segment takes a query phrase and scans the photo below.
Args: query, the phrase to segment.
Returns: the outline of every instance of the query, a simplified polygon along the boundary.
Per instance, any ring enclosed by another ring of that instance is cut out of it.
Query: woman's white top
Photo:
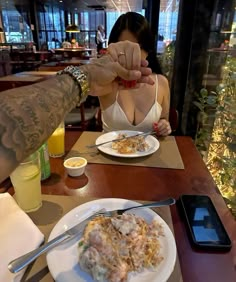
[[[158,122],[161,116],[162,109],[161,105],[157,102],[158,88],[158,79],[156,74],[155,84],[156,88],[155,89],[155,98],[154,103],[147,114],[143,120],[143,121],[136,125],[131,124],[123,110],[119,104],[117,100],[119,94],[119,90],[117,93],[115,102],[106,109],[102,110],[102,114],[103,130],[106,132],[121,130],[129,130],[140,131],[145,132],[154,130],[153,129],[153,124],[154,122]]]

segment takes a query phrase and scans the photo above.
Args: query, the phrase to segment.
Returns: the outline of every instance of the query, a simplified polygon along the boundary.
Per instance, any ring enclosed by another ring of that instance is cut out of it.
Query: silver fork
[[[79,235],[82,234],[89,220],[91,220],[96,217],[99,212],[103,212],[104,208],[102,209],[101,209],[97,212],[87,217],[82,221],[74,226],[72,228],[68,229],[50,241],[43,245],[37,248],[32,251],[25,254],[15,259],[8,264],[8,268],[12,273],[16,273],[18,272],[27,266],[37,258],[44,253],[48,251],[62,243],[74,238]]]
[[[170,198],[156,202],[140,205],[127,208],[123,209],[114,210],[110,211],[100,212],[96,213],[96,216],[100,215],[104,216],[111,217],[118,215],[122,215],[123,213],[132,209],[143,208],[150,208],[166,206],[172,205],[176,203],[176,200],[173,198]]]

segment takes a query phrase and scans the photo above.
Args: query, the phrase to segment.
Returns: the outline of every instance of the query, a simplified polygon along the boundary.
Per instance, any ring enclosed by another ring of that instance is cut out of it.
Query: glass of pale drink
[[[65,129],[64,122],[61,122],[59,125],[49,138],[48,141],[48,152],[50,157],[60,157],[64,155],[65,153]]]
[[[10,176],[11,181],[15,191],[15,197],[18,204],[25,212],[30,212],[38,210],[42,206],[41,187],[41,177],[40,160],[40,156],[38,152],[35,152],[23,161],[19,165],[12,173]]]

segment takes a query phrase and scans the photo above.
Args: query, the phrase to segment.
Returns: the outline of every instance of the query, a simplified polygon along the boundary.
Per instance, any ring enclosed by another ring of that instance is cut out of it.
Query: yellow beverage
[[[65,141],[64,143],[65,135],[65,131],[64,127],[58,127],[49,138],[48,141],[48,151],[50,156],[53,157],[59,157],[63,155],[64,155],[65,151]]]
[[[37,210],[42,205],[41,190],[41,174],[39,166],[35,164],[30,163],[26,163],[23,165],[19,165],[13,172],[10,176],[15,192],[16,200],[19,205],[23,210],[27,212],[31,212]]]

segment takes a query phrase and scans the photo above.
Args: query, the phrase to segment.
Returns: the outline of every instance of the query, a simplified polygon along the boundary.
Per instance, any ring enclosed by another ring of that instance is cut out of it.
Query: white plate
[[[143,152],[138,152],[130,154],[121,154],[116,151],[117,150],[112,149],[112,143],[108,143],[100,146],[97,148],[102,152],[112,156],[127,158],[140,157],[146,156],[152,154],[156,151],[157,151],[160,145],[158,140],[154,137],[150,135],[148,135],[145,139],[145,140],[149,146],[149,149]],[[114,131],[106,133],[97,138],[95,144],[97,145],[102,143],[105,142],[116,139],[120,133],[125,134],[128,136],[132,136],[143,132],[137,131],[119,130],[121,131]]]
[[[176,257],[176,249],[175,240],[171,231],[163,219],[153,211],[147,208],[134,210],[132,213],[142,217],[149,223],[155,218],[162,224],[165,236],[160,236],[161,249],[161,253],[164,259],[155,271],[146,270],[137,274],[130,274],[128,282],[162,282],[167,281],[174,268]],[[56,282],[90,282],[94,281],[90,275],[80,269],[78,262],[78,241],[80,238],[75,239],[77,240],[72,240],[53,249],[47,254],[47,261],[49,269]],[[88,202],[75,208],[65,215],[54,227],[48,239],[51,240],[69,228],[73,226],[85,218],[85,217],[102,208],[106,208],[108,210],[118,209],[138,205],[139,203],[130,200],[111,198],[106,198]]]

